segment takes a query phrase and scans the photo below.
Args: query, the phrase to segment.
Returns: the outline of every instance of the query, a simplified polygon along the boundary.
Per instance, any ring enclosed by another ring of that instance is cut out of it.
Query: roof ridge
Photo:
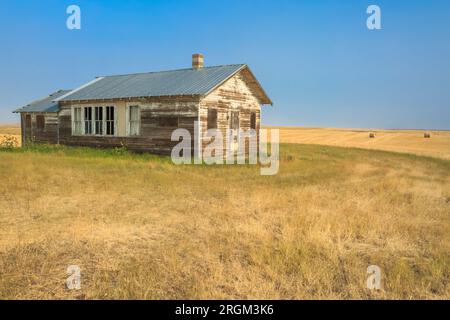
[[[105,77],[103,78],[109,77],[113,77],[128,76],[132,75],[149,74],[159,73],[174,72],[190,70],[198,70],[214,68],[232,66],[242,66],[247,65],[243,63],[241,64],[226,64],[213,66],[209,66],[198,69],[190,68],[185,68],[169,70],[155,71],[143,72],[139,72],[124,74],[120,74],[101,76],[96,76],[96,78]]]

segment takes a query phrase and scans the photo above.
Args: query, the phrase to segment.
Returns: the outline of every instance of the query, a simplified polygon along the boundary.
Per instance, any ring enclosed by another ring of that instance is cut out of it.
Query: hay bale
[[[375,133],[371,132],[370,134],[369,132],[369,138],[375,138]]]
[[[424,138],[431,138],[431,134],[427,132],[424,133]]]

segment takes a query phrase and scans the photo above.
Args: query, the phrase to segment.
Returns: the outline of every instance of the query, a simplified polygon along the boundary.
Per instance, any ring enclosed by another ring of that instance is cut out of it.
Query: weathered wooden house
[[[129,150],[150,152],[169,155],[175,142],[171,141],[171,134],[175,128],[186,128],[194,137],[194,124],[198,124],[203,132],[209,128],[228,129],[260,129],[261,106],[272,102],[246,64],[204,67],[202,54],[193,54],[192,59],[192,68],[168,71],[98,77],[74,90],[61,90],[16,110],[21,115],[22,143],[33,142],[54,143],[74,146],[115,147],[125,145]]]

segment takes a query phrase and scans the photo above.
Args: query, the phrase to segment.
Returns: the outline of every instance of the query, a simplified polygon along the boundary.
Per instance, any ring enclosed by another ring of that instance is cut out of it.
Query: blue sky
[[[203,52],[206,65],[247,63],[274,102],[274,106],[263,109],[263,123],[274,125],[324,126],[328,127],[419,128],[450,129],[450,0],[391,0],[387,1],[341,0],[252,1],[248,0],[168,1],[127,1],[1,0],[0,6],[0,123],[18,122],[18,116],[11,113],[13,109],[59,89],[71,89],[91,80],[96,76],[184,68],[190,66],[192,52]],[[371,4],[379,5],[382,13],[382,30],[369,31],[366,26],[367,8]],[[67,30],[66,25],[66,7],[75,3],[81,7],[81,30]]]

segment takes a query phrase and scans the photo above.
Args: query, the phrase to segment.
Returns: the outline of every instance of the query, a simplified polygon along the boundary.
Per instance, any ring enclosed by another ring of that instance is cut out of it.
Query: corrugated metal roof
[[[59,103],[54,101],[54,100],[70,92],[72,90],[60,90],[54,93],[53,93],[48,96],[34,101],[30,103],[25,106],[14,111],[15,113],[20,112],[59,112]]]
[[[88,85],[84,85],[58,100],[62,101],[89,100],[140,97],[163,96],[194,95],[202,95],[206,94],[245,67],[245,63],[236,65],[226,65],[210,67],[206,67],[199,69],[184,69],[169,71],[110,76],[102,77]]]

